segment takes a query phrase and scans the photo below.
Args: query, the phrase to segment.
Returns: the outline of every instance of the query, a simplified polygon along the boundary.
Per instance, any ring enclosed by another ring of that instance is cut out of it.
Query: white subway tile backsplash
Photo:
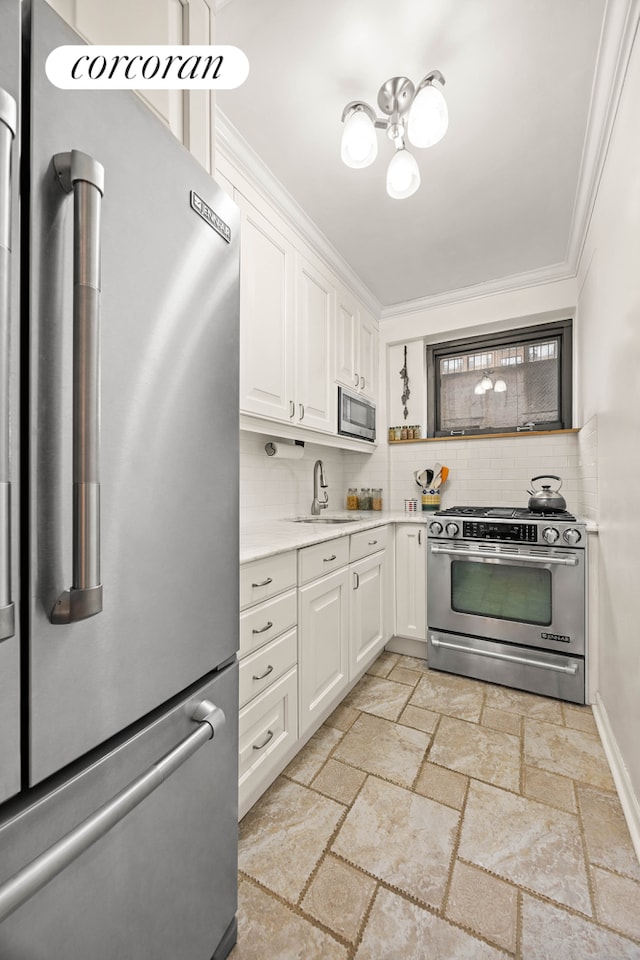
[[[303,459],[293,461],[277,460],[267,457],[263,447],[270,437],[242,431],[240,435],[240,499],[242,520],[288,517],[309,512],[313,490],[313,466],[317,458],[323,459],[328,479],[330,509],[344,510],[348,486],[382,487],[384,509],[403,510],[405,499],[420,497],[413,473],[441,462],[450,468],[449,478],[441,489],[442,507],[467,504],[486,505],[526,505],[531,478],[549,473],[562,477],[562,488],[569,510],[590,521],[597,522],[597,422],[595,416],[578,433],[553,436],[446,441],[423,444],[392,445],[383,440],[372,453],[358,453],[307,443]]]

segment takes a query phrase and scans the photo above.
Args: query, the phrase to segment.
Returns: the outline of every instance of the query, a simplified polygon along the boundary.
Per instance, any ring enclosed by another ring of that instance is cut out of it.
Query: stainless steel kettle
[[[560,477],[553,475],[539,475],[531,479],[532,488],[527,491],[531,496],[529,500],[528,509],[534,512],[545,512],[562,511],[566,510],[566,503],[565,499],[559,492],[562,482]],[[546,479],[559,481],[556,489],[552,489],[550,485],[541,485],[541,489],[536,489],[534,485],[536,480]]]

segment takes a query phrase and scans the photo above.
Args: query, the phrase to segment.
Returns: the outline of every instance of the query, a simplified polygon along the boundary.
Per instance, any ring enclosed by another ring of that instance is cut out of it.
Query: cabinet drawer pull
[[[305,408],[304,404],[300,403],[299,404],[299,419],[302,421],[304,419],[305,413]]]
[[[295,402],[291,400],[289,401],[290,409],[289,418],[292,419],[295,415]]]
[[[369,540],[368,545],[372,546],[377,544],[378,543],[377,538],[376,540],[370,541]]]
[[[269,620],[264,627],[258,629],[252,628],[252,634],[260,634],[265,632],[273,627],[273,622]]]
[[[261,582],[257,583],[252,583],[252,588],[264,587],[272,583],[272,578],[268,577],[268,578]]]
[[[366,385],[366,378],[361,376],[360,389],[364,390]]]
[[[420,545],[422,544],[422,540],[421,535],[422,531],[420,529],[418,532],[418,545]]]
[[[253,750],[260,750],[264,748],[271,740],[274,735],[272,730],[268,730],[266,738],[263,743],[258,745],[254,744],[252,747]]]
[[[266,671],[261,675],[253,675],[252,679],[255,681],[260,681],[268,676],[272,673],[274,669],[273,665],[269,665]]]
[[[353,589],[355,590],[359,589],[360,584],[360,580],[359,575],[358,573],[354,571],[354,585]]]
[[[336,555],[334,554],[329,557],[323,559],[323,562],[330,562],[335,560],[336,559]]]

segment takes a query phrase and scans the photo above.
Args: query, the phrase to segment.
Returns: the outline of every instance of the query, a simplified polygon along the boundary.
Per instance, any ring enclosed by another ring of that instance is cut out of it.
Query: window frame
[[[427,438],[433,438],[485,436],[494,434],[546,432],[572,428],[572,342],[573,322],[571,318],[562,320],[492,333],[433,343],[426,345],[427,399]],[[461,430],[438,430],[440,411],[440,358],[509,346],[521,341],[548,340],[551,336],[559,338],[559,404],[560,420],[548,421],[530,428],[515,425],[503,427]]]

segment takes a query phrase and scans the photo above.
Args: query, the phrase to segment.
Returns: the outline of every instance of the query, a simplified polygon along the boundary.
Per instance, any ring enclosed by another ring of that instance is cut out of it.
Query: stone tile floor
[[[590,709],[429,670],[424,661],[385,652],[240,824],[239,938],[231,960],[576,960],[640,960],[640,869]]]

